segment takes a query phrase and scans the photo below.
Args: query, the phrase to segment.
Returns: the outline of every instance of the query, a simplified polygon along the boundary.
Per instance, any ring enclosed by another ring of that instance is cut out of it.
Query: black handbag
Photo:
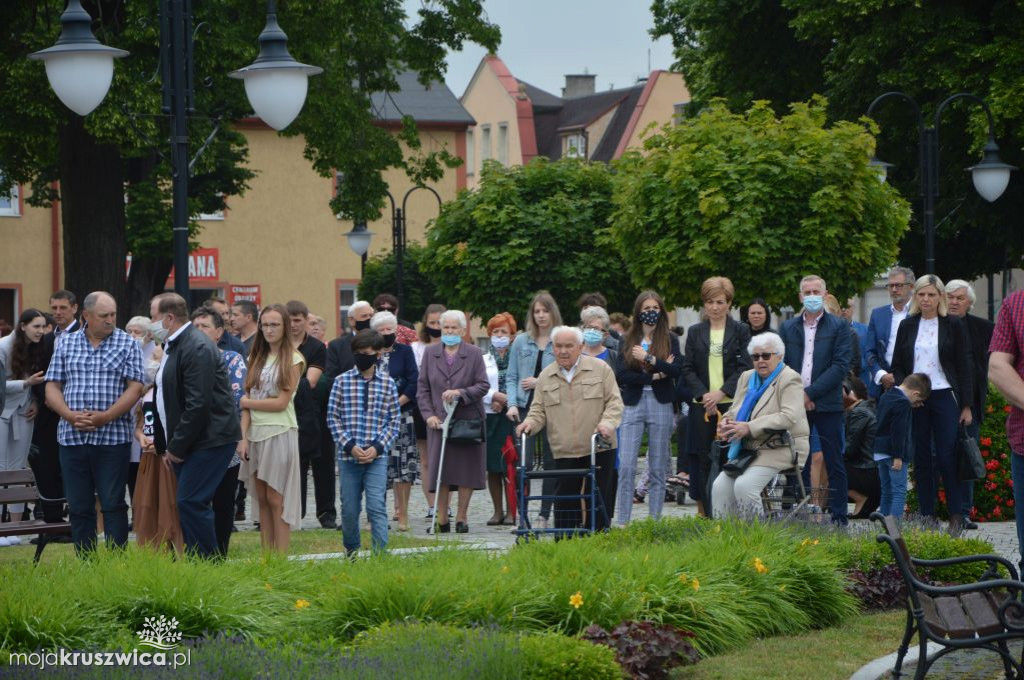
[[[743,474],[751,465],[757,457],[759,452],[755,449],[741,449],[737,457],[731,460],[727,458],[728,451],[731,445],[727,440],[717,440],[712,444],[716,454],[720,456],[720,460],[724,460],[720,467],[720,471],[734,478]]]
[[[477,418],[472,418],[468,419],[454,419],[450,422],[448,431],[447,442],[465,444],[478,444],[485,443],[486,439],[485,433],[484,420]]]
[[[964,425],[959,425],[955,446],[955,452],[957,460],[957,476],[960,481],[972,481],[985,478],[986,472],[985,465],[976,439],[968,434]]]

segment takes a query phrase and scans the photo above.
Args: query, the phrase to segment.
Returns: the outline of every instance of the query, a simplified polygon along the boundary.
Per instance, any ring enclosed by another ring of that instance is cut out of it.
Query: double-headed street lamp
[[[193,33],[190,0],[160,0],[162,103],[162,113],[170,117],[175,292],[188,300],[188,176],[189,172],[187,116],[194,112],[193,71]],[[92,17],[83,9],[80,0],[69,0],[61,19],[62,30],[55,46],[31,54],[28,58],[44,61],[49,82],[58,98],[73,111],[82,116],[87,115],[103,101],[112,81],[114,59],[127,56],[128,52],[100,44],[91,30]],[[244,81],[247,97],[256,115],[277,131],[287,127],[300,112],[307,94],[308,77],[322,72],[322,68],[299,63],[288,53],[286,36],[277,24],[275,0],[267,0],[266,25],[259,37],[260,56],[250,65],[227,75]]]
[[[410,195],[418,189],[424,189],[432,193],[437,200],[440,209],[443,202],[438,192],[431,187],[419,185],[409,189],[403,197],[401,208],[398,208],[395,200],[391,193],[387,192],[392,208],[392,236],[396,265],[396,289],[395,294],[399,301],[400,310],[404,301],[404,256],[407,240],[406,220],[407,216],[406,206]],[[366,221],[356,221],[353,225],[353,229],[345,234],[351,250],[365,262],[365,257],[374,233],[367,230]]]
[[[935,236],[935,204],[939,194],[939,140],[938,131],[941,115],[946,106],[958,99],[967,99],[980,105],[986,113],[989,133],[982,160],[976,165],[969,168],[975,188],[986,201],[992,202],[1000,197],[1008,185],[1011,171],[1017,168],[1000,161],[998,147],[994,138],[994,121],[989,107],[981,98],[969,93],[958,93],[947,98],[936,109],[933,126],[926,127],[924,117],[918,104],[907,94],[896,90],[879,95],[868,107],[866,115],[870,118],[875,108],[884,100],[895,97],[902,98],[912,106],[917,116],[919,138],[920,176],[925,234],[925,268],[927,274],[935,274],[934,240]],[[875,157],[869,163],[878,170],[881,181],[885,181],[888,168],[893,166]]]

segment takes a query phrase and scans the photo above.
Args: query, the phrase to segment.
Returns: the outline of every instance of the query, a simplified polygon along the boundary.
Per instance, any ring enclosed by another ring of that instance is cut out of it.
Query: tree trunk
[[[127,284],[128,309],[131,315],[140,315],[149,316],[150,310],[150,302],[153,296],[164,291],[167,278],[172,268],[172,259],[167,257],[142,257],[133,255],[132,262]]]
[[[118,303],[119,326],[126,321],[128,311],[125,281],[125,210],[123,168],[122,158],[116,145],[99,145],[85,129],[83,118],[70,113],[68,123],[60,130],[59,172],[63,227],[65,287],[78,295],[80,302],[91,291],[107,291]]]

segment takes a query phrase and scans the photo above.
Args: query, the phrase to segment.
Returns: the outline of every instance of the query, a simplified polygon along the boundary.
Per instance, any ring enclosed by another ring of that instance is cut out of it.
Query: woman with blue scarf
[[[748,516],[763,514],[760,493],[776,474],[793,466],[789,447],[769,448],[767,444],[773,430],[789,431],[798,457],[798,465],[802,466],[808,454],[809,429],[804,408],[804,391],[801,375],[781,362],[786,349],[780,337],[772,332],[764,332],[752,338],[747,348],[755,368],[740,375],[733,405],[723,417],[719,427],[719,437],[730,441],[729,460],[736,460],[742,450],[757,450],[757,456],[741,475],[733,477],[722,471],[715,480],[712,491],[714,517],[723,517],[733,513]]]

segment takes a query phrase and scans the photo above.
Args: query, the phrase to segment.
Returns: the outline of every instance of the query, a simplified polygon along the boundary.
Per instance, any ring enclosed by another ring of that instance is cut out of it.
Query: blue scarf
[[[748,389],[743,402],[736,418],[736,422],[747,422],[750,417],[757,402],[774,380],[784,368],[784,364],[781,360],[778,365],[770,375],[762,381],[755,369],[748,384]],[[736,459],[740,453],[742,440],[737,438],[731,443],[728,453],[728,460]]]

